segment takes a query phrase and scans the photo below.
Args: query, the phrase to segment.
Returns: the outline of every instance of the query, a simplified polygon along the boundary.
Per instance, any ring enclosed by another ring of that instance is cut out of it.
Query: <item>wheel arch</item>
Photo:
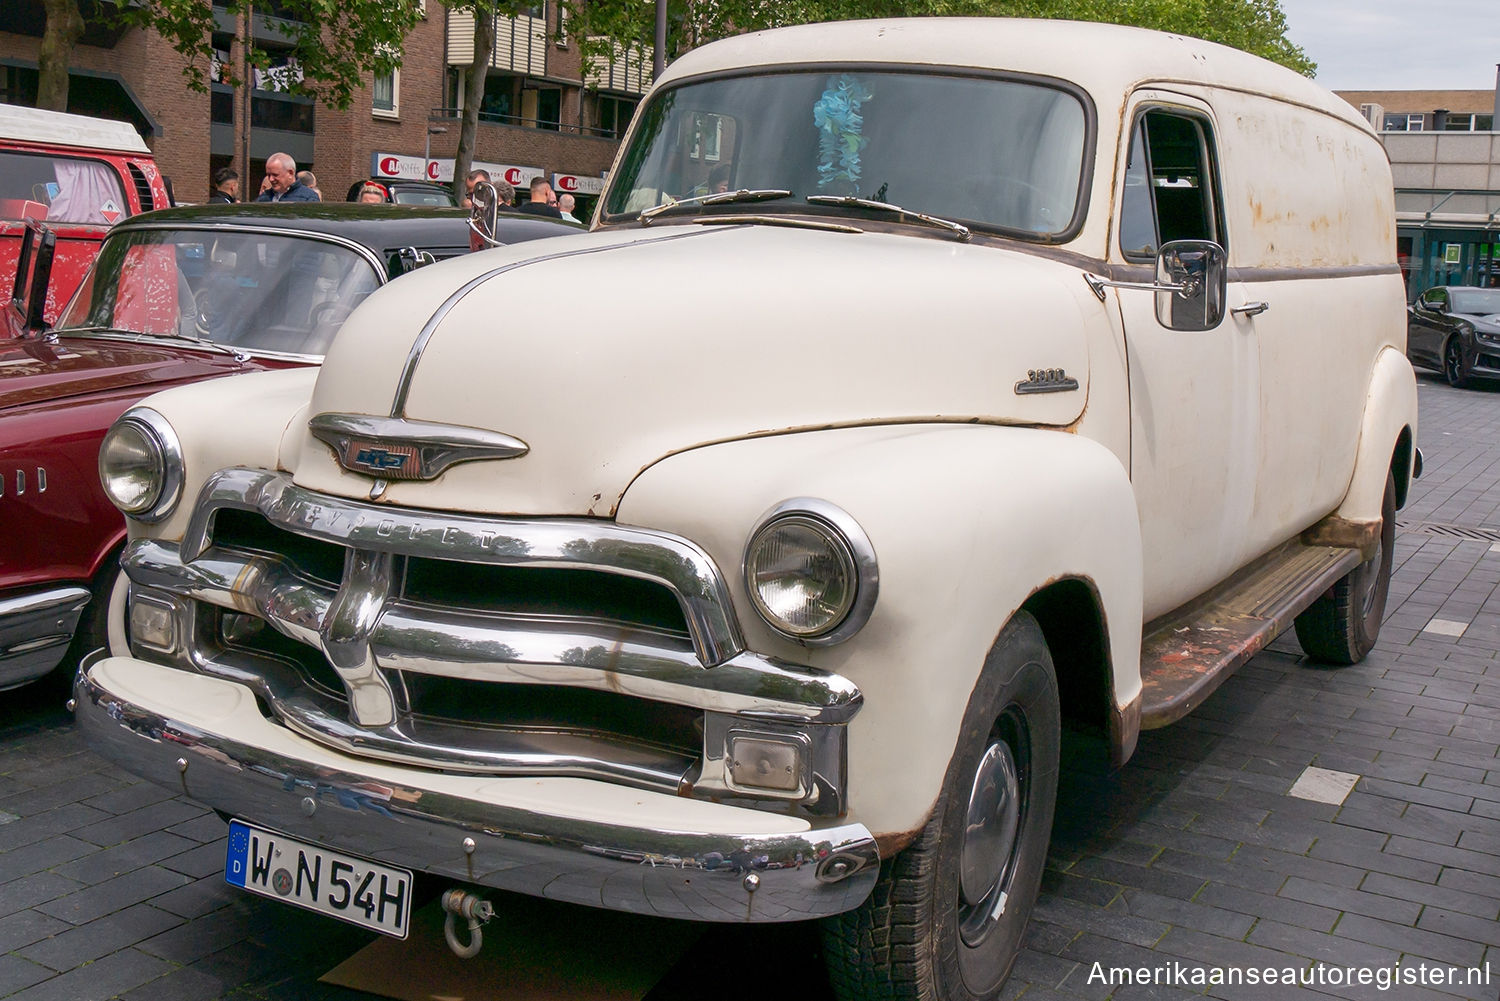
[[[1127,761],[1133,752],[1139,733],[1138,702],[1121,705],[1115,694],[1115,677],[1110,650],[1108,624],[1103,603],[1092,580],[1067,576],[1040,587],[1028,597],[1019,610],[1030,614],[1040,627],[1053,660],[1063,719],[1070,727],[1106,739],[1111,762],[1117,766]]]

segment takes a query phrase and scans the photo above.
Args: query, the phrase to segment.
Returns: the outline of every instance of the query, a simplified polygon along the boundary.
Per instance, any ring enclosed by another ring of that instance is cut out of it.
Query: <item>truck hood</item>
[[[564,238],[491,251],[417,271],[371,296],[343,326],[319,375],[308,414],[388,416],[505,433],[530,445],[523,457],[456,464],[431,482],[393,482],[380,500],[405,506],[502,514],[609,516],[636,474],[667,455],[707,443],[818,428],[913,422],[965,422],[1065,426],[1080,417],[1088,394],[1085,324],[1106,322],[1074,266],[1020,252],[935,237],[761,225],[678,225]],[[354,498],[369,497],[375,478],[341,469],[330,446],[303,432],[282,458],[303,487]],[[1022,393],[1016,386],[1040,370],[1062,370],[1079,385],[1072,391]],[[405,407],[394,405],[407,371]]]
[[[135,390],[141,396],[171,384],[258,369],[253,363],[241,364],[231,357],[161,345],[98,338],[62,336],[55,342],[33,339],[0,341],[0,412],[77,397]]]

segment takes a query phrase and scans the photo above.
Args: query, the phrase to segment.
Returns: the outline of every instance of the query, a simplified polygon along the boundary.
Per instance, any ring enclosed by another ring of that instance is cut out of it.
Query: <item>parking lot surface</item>
[[[1400,515],[1394,579],[1380,643],[1363,664],[1337,670],[1308,663],[1289,634],[1255,657],[1195,713],[1170,728],[1144,733],[1132,762],[1111,774],[1082,754],[1070,759],[1062,782],[1047,879],[1005,998],[1324,998],[1500,999],[1500,501],[1500,387],[1454,390],[1427,375],[1418,377],[1425,472]],[[51,999],[369,998],[317,979],[372,940],[366,932],[241,893],[222,882],[225,823],[209,811],[108,765],[83,747],[63,706],[63,686],[44,683],[0,695],[0,998]],[[694,944],[648,996],[650,1001],[827,996],[811,926],[691,929]]]

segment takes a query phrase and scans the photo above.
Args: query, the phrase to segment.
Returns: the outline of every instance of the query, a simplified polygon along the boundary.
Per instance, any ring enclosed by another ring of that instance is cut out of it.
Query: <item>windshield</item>
[[[112,233],[57,328],[99,328],[149,335],[201,338],[245,350],[305,355],[323,355],[348,312],[381,284],[381,277],[363,257],[347,247],[315,239],[267,233],[226,230],[147,229]]]
[[[1450,291],[1451,309],[1454,313],[1475,314],[1500,314],[1500,289],[1472,289],[1464,290],[1454,289]]]
[[[1088,125],[1081,99],[1062,89],[1014,80],[932,73],[858,70],[784,73],[687,83],[656,95],[643,110],[640,125],[609,188],[606,215],[633,215],[653,206],[720,191],[786,189],[794,194],[784,202],[766,201],[754,206],[755,213],[807,207],[802,199],[812,195],[856,196],[967,223],[1040,236],[1055,236],[1071,229],[1078,209]]]

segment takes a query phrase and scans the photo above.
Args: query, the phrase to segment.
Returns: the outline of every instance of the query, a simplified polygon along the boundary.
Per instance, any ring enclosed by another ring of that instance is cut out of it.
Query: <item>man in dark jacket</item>
[[[297,168],[294,158],[283,152],[277,152],[268,157],[266,163],[266,176],[270,187],[255,200],[259,202],[315,202],[319,200],[317,194],[297,180]]]
[[[561,219],[561,214],[556,205],[556,196],[548,181],[542,175],[532,179],[530,186],[530,201],[518,208],[519,212]]]
[[[233,203],[238,201],[239,185],[239,175],[233,167],[224,167],[214,173],[214,189],[208,199],[209,203]]]

